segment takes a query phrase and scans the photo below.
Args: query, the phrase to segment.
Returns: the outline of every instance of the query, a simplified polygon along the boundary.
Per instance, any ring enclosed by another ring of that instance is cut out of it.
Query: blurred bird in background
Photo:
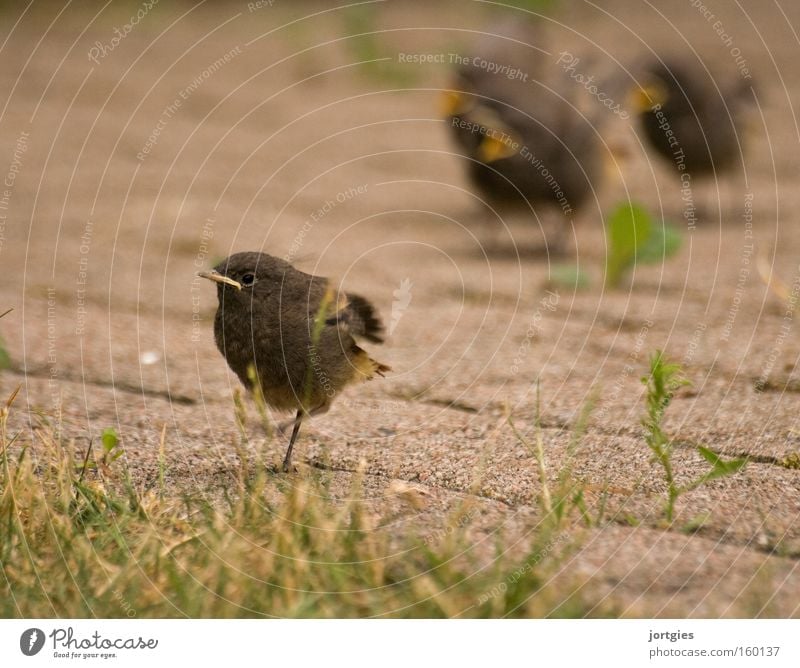
[[[511,24],[500,24],[488,30],[464,56],[453,76],[453,83],[444,96],[444,110],[449,131],[466,158],[469,178],[481,197],[501,215],[509,211],[521,211],[540,220],[541,210],[555,211],[550,239],[545,239],[547,252],[562,251],[566,231],[577,211],[593,194],[603,172],[597,119],[586,115],[578,98],[579,88],[568,80],[552,55],[541,47],[538,25],[516,21]]]
[[[754,101],[752,80],[745,79],[719,84],[706,72],[678,59],[651,62],[643,68],[639,86],[631,93],[631,103],[638,116],[647,146],[676,169],[685,185],[697,176],[709,178],[743,172],[744,139],[746,135],[748,112]]]

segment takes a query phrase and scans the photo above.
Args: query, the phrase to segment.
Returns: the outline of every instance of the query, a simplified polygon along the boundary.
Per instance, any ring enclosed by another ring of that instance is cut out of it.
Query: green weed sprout
[[[5,347],[5,343],[2,337],[0,337],[0,370],[10,368],[11,364],[11,360],[9,355]],[[13,310],[13,308],[10,308],[1,314],[0,313],[0,318],[2,318]]]
[[[663,221],[657,221],[643,206],[633,202],[624,202],[616,207],[607,220],[607,242],[604,284],[611,288],[619,286],[628,271],[638,263],[645,264],[658,264],[676,253],[681,248],[682,238],[677,228]],[[547,282],[554,286],[577,291],[590,287],[591,276],[574,264],[557,264],[552,267]]]
[[[665,507],[665,518],[670,524],[673,520],[676,501],[680,496],[695,489],[712,480],[734,474],[746,466],[747,460],[742,458],[725,460],[712,450],[704,446],[697,446],[698,453],[712,466],[706,473],[684,485],[678,485],[675,479],[672,461],[673,441],[665,434],[662,424],[664,414],[678,389],[692,383],[683,377],[680,365],[666,361],[662,351],[657,351],[650,357],[650,370],[648,375],[643,377],[642,381],[647,387],[646,405],[647,411],[642,423],[645,429],[645,441],[664,471],[667,488],[667,501]]]
[[[637,263],[654,264],[662,261],[677,252],[681,244],[681,236],[675,228],[663,222],[657,223],[644,207],[632,202],[626,202],[619,205],[608,218],[607,229],[608,244],[607,249],[605,281],[607,287],[617,287],[627,271]]]
[[[536,389],[536,409],[534,427],[535,442],[531,443],[518,429],[509,414],[507,421],[518,441],[528,449],[536,460],[541,488],[538,500],[545,517],[545,521],[555,530],[561,530],[577,509],[582,519],[589,527],[594,523],[589,515],[584,498],[584,485],[573,478],[572,460],[584,434],[594,403],[593,399],[585,403],[573,430],[567,450],[567,460],[559,472],[556,487],[551,487],[548,480],[548,471],[544,448],[544,439],[541,424],[539,384],[537,380]]]

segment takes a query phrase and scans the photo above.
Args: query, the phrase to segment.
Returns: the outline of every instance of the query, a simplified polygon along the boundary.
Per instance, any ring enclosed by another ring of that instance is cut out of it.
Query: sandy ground
[[[0,120],[0,173],[7,174],[0,232],[0,310],[13,307],[0,326],[15,368],[0,375],[2,394],[22,384],[15,421],[27,425],[26,410],[61,412],[64,432],[80,440],[113,425],[120,431],[133,477],[146,486],[156,478],[159,433],[166,423],[170,484],[204,486],[237,465],[232,392],[238,385],[214,347],[210,324],[216,305],[214,290],[193,274],[235,250],[259,249],[291,259],[305,271],[333,276],[377,303],[392,331],[385,346],[370,351],[395,369],[389,378],[347,391],[327,416],[304,427],[297,461],[332,465],[346,484],[361,459],[366,463],[367,491],[377,504],[390,502],[400,480],[424,491],[425,507],[405,520],[400,531],[435,530],[464,495],[473,495],[481,511],[474,527],[477,542],[499,530],[513,543],[529,532],[540,487],[535,460],[504,423],[507,410],[527,434],[533,425],[536,378],[540,380],[546,452],[553,478],[565,461],[570,430],[587,399],[596,403],[574,471],[592,490],[611,489],[605,524],[585,532],[583,546],[564,566],[593,597],[626,615],[729,616],[800,615],[800,470],[786,466],[800,453],[798,410],[800,340],[792,309],[767,289],[755,269],[758,256],[789,286],[800,277],[796,178],[800,135],[792,103],[800,96],[798,25],[800,9],[787,2],[706,2],[717,18],[710,22],[687,1],[570,3],[545,27],[548,53],[580,53],[588,70],[633,64],[640,53],[681,54],[727,80],[739,76],[742,57],[757,80],[757,104],[744,173],[719,180],[725,206],[685,233],[681,252],[661,265],[640,266],[620,290],[600,286],[605,240],[599,212],[627,194],[667,213],[681,212],[680,184],[660,162],[647,158],[629,125],[609,123],[609,133],[628,146],[626,162],[579,217],[566,262],[577,262],[595,280],[583,291],[548,284],[552,261],[529,252],[542,240],[536,223],[516,217],[495,224],[476,200],[437,109],[437,89],[447,83],[447,66],[399,64],[398,53],[457,53],[490,18],[483,4],[386,2],[376,10],[383,67],[358,64],[369,57],[343,38],[349,24],[324,4],[276,2],[252,12],[245,3],[160,4],[110,51],[114,30],[129,19],[125,6],[95,15],[93,6],[34,4],[18,22],[15,8],[2,31],[4,108]],[[753,456],[744,473],[701,488],[679,501],[677,526],[708,515],[694,535],[658,528],[664,484],[641,438],[642,383],[649,353],[659,347],[683,364],[694,386],[682,391],[668,413],[667,428],[678,440],[675,468],[683,481],[705,470],[693,446],[702,442],[725,454]],[[716,183],[696,183],[697,198],[714,199]],[[403,281],[410,281],[408,307],[396,304]],[[93,62],[87,55],[98,40],[108,50]],[[278,461],[283,441],[268,445]],[[752,206],[752,230],[744,224]]]

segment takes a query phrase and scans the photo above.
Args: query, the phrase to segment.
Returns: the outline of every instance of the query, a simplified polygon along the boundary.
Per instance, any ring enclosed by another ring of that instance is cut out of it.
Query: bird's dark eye
[[[252,285],[255,281],[255,276],[251,273],[247,273],[242,276],[241,281],[242,285],[247,286]]]

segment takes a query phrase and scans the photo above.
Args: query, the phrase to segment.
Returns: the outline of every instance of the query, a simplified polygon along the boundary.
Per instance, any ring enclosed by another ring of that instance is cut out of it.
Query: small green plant
[[[116,429],[109,427],[103,430],[101,437],[101,441],[103,449],[103,454],[102,463],[108,464],[120,458],[124,453],[120,445],[120,441]]]
[[[678,230],[673,226],[664,222],[656,222],[643,206],[630,202],[619,205],[607,219],[607,242],[604,283],[608,287],[617,287],[628,271],[638,263],[645,264],[658,264],[674,254],[680,249],[682,238]],[[574,264],[560,264],[552,266],[547,281],[551,286],[578,291],[588,288],[592,282],[591,275]]]
[[[681,236],[675,228],[663,222],[657,223],[644,207],[632,202],[626,202],[619,205],[608,218],[607,227],[607,249],[605,279],[605,284],[610,287],[616,287],[620,283],[626,272],[638,262],[651,264],[660,262],[677,252],[681,244]]]
[[[664,471],[667,488],[667,499],[665,507],[665,518],[670,524],[673,520],[676,502],[680,496],[695,489],[712,480],[736,473],[746,465],[747,460],[742,458],[725,460],[712,450],[704,446],[697,446],[697,452],[712,466],[706,473],[684,485],[679,485],[675,479],[672,458],[674,441],[665,434],[662,424],[665,412],[679,388],[692,384],[683,377],[680,365],[666,361],[661,351],[657,351],[650,357],[650,370],[648,375],[643,377],[642,381],[647,387],[646,405],[647,411],[642,423],[645,429],[645,441]]]
[[[10,368],[11,364],[11,360],[9,355],[5,347],[5,343],[2,337],[0,337],[0,370]],[[11,308],[0,314],[0,318],[2,318],[14,309]]]

